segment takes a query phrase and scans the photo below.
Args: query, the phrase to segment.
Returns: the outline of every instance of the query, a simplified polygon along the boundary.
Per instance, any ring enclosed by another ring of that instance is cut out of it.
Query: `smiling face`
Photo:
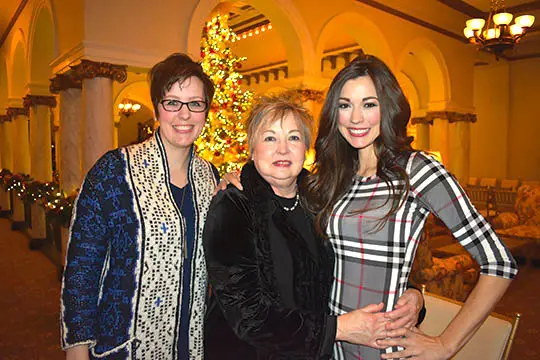
[[[339,131],[349,144],[355,148],[360,152],[374,152],[373,143],[380,133],[380,126],[381,118],[380,105],[373,80],[368,76],[363,76],[347,81],[341,91],[339,99],[338,112]]]
[[[271,186],[275,194],[284,197],[293,197],[296,193],[296,183],[297,177],[302,169],[305,158],[306,147],[305,143],[304,134],[299,123],[292,113],[287,113],[284,117],[272,122],[262,123],[255,133],[251,157],[258,172]]]
[[[160,133],[164,141],[165,147],[168,151],[181,150],[188,150],[200,134],[205,124],[206,112],[191,112],[185,104],[178,112],[170,112],[165,110],[162,104],[158,104],[158,119],[160,123]],[[202,82],[199,78],[193,76],[184,80],[182,83],[178,82],[174,83],[170,89],[164,95],[163,100],[178,100],[186,103],[193,101],[205,101],[204,86]]]

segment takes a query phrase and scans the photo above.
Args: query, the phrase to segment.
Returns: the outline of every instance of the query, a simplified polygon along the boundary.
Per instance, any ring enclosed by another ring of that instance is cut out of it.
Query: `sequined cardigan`
[[[155,135],[143,143],[107,152],[88,172],[74,206],[61,294],[61,341],[64,349],[84,344],[89,345],[91,358],[112,359],[176,359],[180,324],[182,273],[185,250],[185,221],[174,201],[169,184],[169,172],[164,146],[158,130]],[[195,237],[190,286],[190,359],[203,359],[203,328],[207,290],[206,267],[202,245],[202,231],[216,181],[212,165],[194,154],[192,149],[188,171],[189,180],[192,185],[195,208]]]

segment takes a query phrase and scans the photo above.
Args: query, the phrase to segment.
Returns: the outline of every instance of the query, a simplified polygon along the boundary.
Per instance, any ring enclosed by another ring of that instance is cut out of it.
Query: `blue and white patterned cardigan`
[[[101,158],[88,173],[75,203],[61,296],[61,323],[62,345],[64,349],[83,344],[90,346],[90,357],[104,359],[178,359],[177,348],[180,325],[182,274],[185,246],[184,232],[185,221],[175,203],[169,185],[169,171],[162,141],[158,132],[144,143],[110,151]],[[190,359],[203,359],[203,329],[207,283],[206,268],[202,245],[202,231],[216,181],[212,165],[192,153],[188,172],[189,180],[192,185],[195,208],[195,239],[191,274],[190,317]]]

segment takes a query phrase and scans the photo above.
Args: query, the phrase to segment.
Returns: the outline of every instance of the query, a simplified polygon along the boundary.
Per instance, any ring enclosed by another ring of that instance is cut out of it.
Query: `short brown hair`
[[[313,118],[309,111],[300,104],[291,93],[285,92],[278,94],[274,94],[262,96],[256,100],[256,104],[254,105],[246,122],[248,144],[250,155],[253,148],[253,143],[256,133],[262,125],[275,122],[274,121],[283,119],[287,114],[291,113],[297,122],[299,122],[306,147],[306,149],[310,149]]]
[[[193,61],[188,55],[181,53],[174,53],[162,61],[154,65],[148,75],[150,86],[150,93],[156,117],[158,116],[158,107],[166,92],[170,90],[173,85],[178,82],[180,83],[193,76],[198,78],[203,82],[205,97],[205,101],[208,105],[206,112],[208,115],[214,93],[214,85],[209,77],[203,70],[201,65]]]

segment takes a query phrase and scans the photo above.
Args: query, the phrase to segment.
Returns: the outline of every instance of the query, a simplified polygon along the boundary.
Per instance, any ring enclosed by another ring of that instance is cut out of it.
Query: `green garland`
[[[32,179],[28,174],[13,174],[7,169],[0,170],[0,185],[6,192],[11,191],[27,204],[37,203],[45,208],[47,217],[58,224],[65,227],[69,226],[74,202],[77,195],[77,191],[67,196],[60,188],[57,182],[42,182]]]

